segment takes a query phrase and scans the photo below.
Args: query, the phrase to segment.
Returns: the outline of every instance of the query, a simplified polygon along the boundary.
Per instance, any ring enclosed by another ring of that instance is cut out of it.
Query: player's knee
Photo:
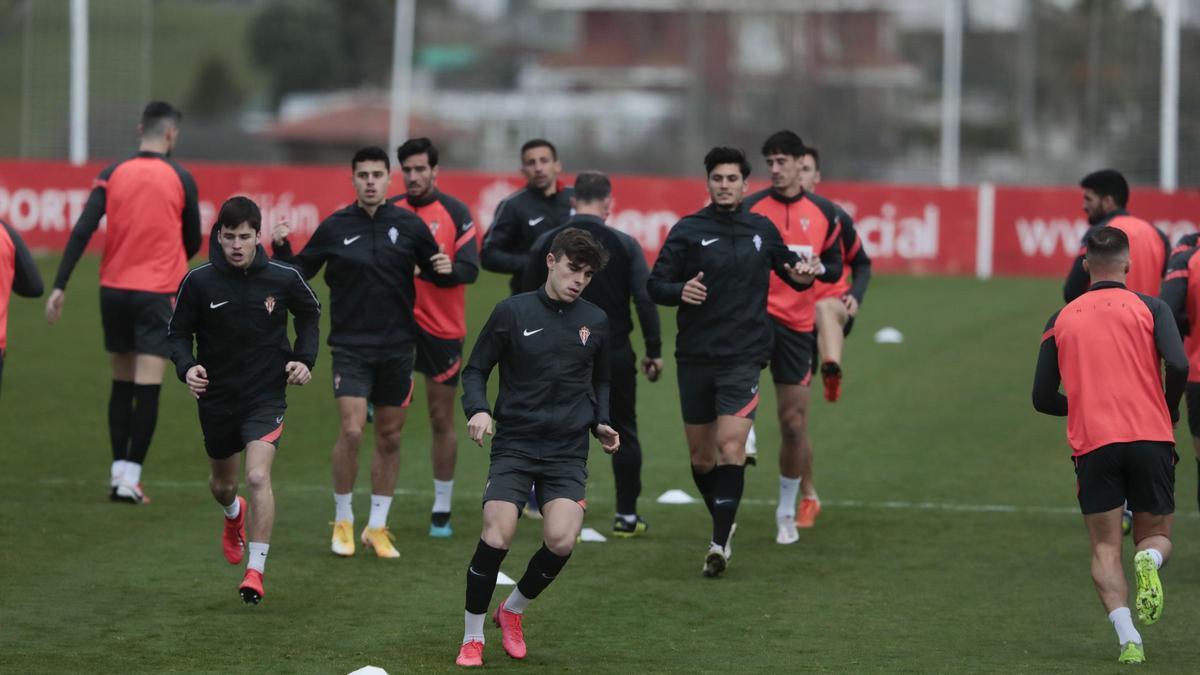
[[[444,410],[430,410],[430,423],[433,434],[437,435],[454,434],[454,422],[453,409]]]
[[[554,533],[548,533],[544,540],[547,548],[554,554],[561,557],[566,557],[572,554],[578,533],[572,532],[556,532]]]
[[[362,441],[363,431],[361,426],[343,426],[339,434],[343,445],[352,450],[357,450]]]
[[[230,480],[218,477],[214,475],[210,475],[209,481],[211,490],[214,494],[225,495],[236,491],[237,486],[235,481]]]
[[[264,468],[257,468],[247,471],[247,483],[251,490],[255,491],[270,488],[271,481],[269,471]]]

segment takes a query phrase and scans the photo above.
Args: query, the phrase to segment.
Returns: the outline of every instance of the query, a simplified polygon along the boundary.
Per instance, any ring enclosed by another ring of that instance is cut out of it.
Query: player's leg
[[[844,328],[850,319],[849,312],[841,298],[833,297],[820,300],[816,305],[817,346],[821,359],[821,372],[824,385],[826,400],[833,402],[839,399],[842,374],[841,365],[845,335]]]
[[[399,558],[400,554],[394,545],[394,536],[386,525],[399,473],[401,437],[407,414],[407,405],[385,405],[376,401],[374,426],[375,434],[375,448],[371,469],[371,505],[368,523],[360,538],[363,544],[373,549],[377,556],[383,558]]]
[[[1128,505],[1133,512],[1133,539],[1135,543],[1134,569],[1137,585],[1135,604],[1139,620],[1146,624],[1153,624],[1161,616],[1164,599],[1159,570],[1169,558],[1172,552],[1171,531],[1173,523],[1175,468],[1178,457],[1171,442],[1138,442],[1127,444]]]
[[[612,533],[618,537],[625,538],[639,536],[647,530],[648,524],[638,515],[637,504],[641,491],[642,451],[637,431],[636,402],[636,357],[631,349],[622,349],[611,356],[610,407],[610,419],[621,440],[620,451],[611,456],[616,496],[616,509]]]
[[[256,604],[264,597],[263,579],[275,514],[275,506],[271,478],[271,470],[276,451],[276,443],[283,428],[281,423],[277,431],[269,434],[260,439],[248,442],[245,449],[246,459],[245,466],[247,486],[250,493],[249,503],[251,515],[248,531],[248,557],[246,574],[239,589],[244,602]]]
[[[133,359],[133,398],[129,429],[128,450],[124,481],[138,493],[143,503],[148,501],[141,489],[141,475],[157,423],[161,386],[170,350],[167,337],[167,328],[172,312],[172,296],[168,294],[126,291],[132,309]]]
[[[238,429],[239,419],[236,415],[213,412],[200,405],[198,415],[210,467],[209,485],[211,493],[224,512],[221,540],[222,553],[230,564],[239,564],[244,558],[246,538],[245,525],[247,506],[246,500],[237,494],[240,459],[239,455],[243,446]]]
[[[355,520],[352,505],[353,489],[358,471],[358,456],[367,419],[368,398],[371,394],[374,378],[373,363],[367,354],[335,347],[331,352],[333,392],[339,416],[339,432],[331,452],[331,466],[335,512],[331,548],[336,555],[351,556],[355,551],[353,528]]]
[[[427,375],[425,379],[432,439],[431,454],[435,497],[431,515],[430,536],[447,537],[453,533],[450,524],[452,505],[452,498],[457,455],[457,439],[454,429],[456,384],[437,382]]]
[[[131,307],[129,291],[101,287],[99,295],[104,345],[109,355],[112,377],[110,396],[108,403],[108,425],[112,455],[111,475],[109,496],[111,500],[137,504],[141,501],[135,487],[137,482],[129,483],[124,479],[128,462],[130,435],[133,413],[135,358],[134,314]]]
[[[1186,393],[1188,421],[1197,468],[1197,504],[1200,509],[1200,383],[1189,383],[1186,387]]]
[[[786,384],[776,383],[777,410],[781,435],[779,465],[779,497],[776,511],[777,531],[777,543],[790,544],[798,540],[796,509],[798,496],[806,477],[811,490],[812,453],[807,424],[811,387],[807,384]]]

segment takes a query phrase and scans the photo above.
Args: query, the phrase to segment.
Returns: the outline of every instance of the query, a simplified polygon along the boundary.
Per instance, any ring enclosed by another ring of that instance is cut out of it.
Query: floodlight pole
[[[946,187],[958,186],[959,180],[961,98],[963,21],[963,0],[944,0],[944,24],[941,122],[940,183]]]
[[[88,74],[89,66],[88,43],[88,0],[71,0],[70,11],[70,46],[69,123],[69,159],[72,164],[80,165],[86,162],[88,154]]]
[[[1180,0],[1162,0],[1162,47],[1161,70],[1160,107],[1160,187],[1167,192],[1175,192],[1178,182],[1178,124],[1179,102],[1180,50]]]
[[[389,143],[387,150],[391,154],[408,136],[408,126],[411,95],[412,59],[415,28],[415,0],[395,0],[395,10],[390,108]]]

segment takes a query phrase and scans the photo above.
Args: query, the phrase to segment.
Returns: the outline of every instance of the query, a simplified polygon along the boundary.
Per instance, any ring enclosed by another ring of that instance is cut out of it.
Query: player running
[[[450,523],[452,496],[457,453],[457,441],[454,429],[454,398],[462,365],[463,344],[466,334],[465,305],[466,286],[478,278],[478,242],[472,216],[464,203],[437,189],[438,150],[427,137],[408,140],[396,149],[406,193],[388,200],[393,204],[412,211],[425,222],[442,252],[449,256],[453,266],[450,276],[456,284],[449,287],[439,286],[420,278],[416,279],[416,296],[413,313],[417,324],[414,370],[424,375],[432,438],[431,454],[435,497],[431,515],[430,536],[444,538],[453,535]]]
[[[798,541],[797,527],[812,527],[821,508],[813,476],[813,449],[808,427],[813,359],[815,354],[816,288],[811,288],[799,293],[787,287],[782,279],[774,278],[771,282],[767,305],[774,337],[770,366],[776,393],[781,438],[779,464],[779,501],[776,512],[777,544],[791,544]],[[744,207],[748,210],[766,216],[775,226],[784,243],[805,262],[810,262],[816,267],[817,281],[834,282],[840,278],[842,269],[841,239],[836,208],[833,203],[814,194],[805,187],[802,162],[806,149],[800,137],[784,129],[769,136],[761,148],[771,176],[772,187],[747,197]],[[802,495],[797,513],[797,493]]]
[[[590,430],[609,454],[617,451],[621,439],[609,423],[609,323],[602,309],[579,297],[597,272],[603,269],[609,255],[589,233],[570,227],[556,236],[546,259],[548,279],[540,290],[516,295],[498,304],[481,332],[463,374],[463,406],[471,439],[481,446],[485,436],[495,432],[483,502],[483,530],[466,574],[465,632],[456,663],[461,666],[481,666],[485,639],[483,626],[501,564],[511,545],[521,508],[535,483],[543,512],[543,545],[530,560],[514,591],[500,605],[492,617],[501,630],[503,650],[515,660],[526,656],[522,619],[526,607],[558,576],[571,555],[583,521]],[[497,363],[501,367],[495,421],[487,397],[487,380]]]
[[[65,250],[46,307],[46,318],[52,325],[61,319],[65,303],[65,290],[71,274],[104,216],[108,216],[100,275],[100,303],[105,347],[111,358],[112,384],[108,407],[108,423],[113,459],[110,477],[110,499],[135,504],[148,502],[141,487],[142,470],[157,422],[160,389],[169,349],[165,331],[172,312],[173,295],[181,278],[187,273],[187,262],[202,246],[196,184],[187,171],[168,157],[178,141],[181,113],[168,103],[156,101],[145,106],[139,127],[140,145],[137,155],[108,166],[98,175]]]
[[[1161,298],[1171,309],[1176,319],[1179,331],[1184,337],[1184,345],[1189,363],[1189,375],[1185,392],[1187,403],[1189,431],[1192,437],[1198,472],[1200,476],[1200,256],[1196,255],[1196,235],[1186,235],[1175,248],[1175,252],[1168,264],[1167,273],[1161,288]],[[1197,502],[1200,508],[1200,485],[1198,485]]]
[[[23,297],[36,298],[41,296],[44,290],[41,275],[28,249],[16,230],[8,223],[0,218],[0,382],[2,382],[3,368],[6,355],[7,341],[8,308],[12,292]]]
[[[649,294],[659,305],[678,306],[676,352],[681,408],[694,480],[712,517],[712,536],[703,567],[704,576],[717,577],[726,569],[731,555],[730,541],[744,485],[745,444],[759,400],[759,374],[770,357],[773,328],[767,309],[772,271],[796,291],[809,290],[818,269],[788,250],[771,220],[742,207],[743,198],[751,168],[742,151],[718,146],[705,155],[705,165],[711,204],[673,225],[652,269],[648,283]]]
[[[1033,406],[1041,413],[1067,417],[1067,433],[1077,475],[1077,496],[1091,540],[1093,582],[1119,638],[1121,663],[1137,663],[1145,661],[1142,639],[1133,624],[1128,606],[1128,587],[1121,559],[1123,505],[1133,510],[1134,568],[1137,585],[1135,604],[1140,622],[1150,625],[1159,619],[1163,606],[1163,592],[1158,571],[1171,554],[1176,453],[1173,426],[1188,375],[1188,361],[1170,310],[1162,300],[1129,290],[1123,283],[1131,268],[1129,239],[1121,228],[1096,228],[1087,238],[1084,266],[1092,282],[1087,292],[1051,316],[1042,339],[1033,388]],[[1165,396],[1161,377],[1165,362]]]
[[[452,275],[454,266],[447,253],[441,252],[428,227],[415,214],[386,202],[390,176],[390,158],[384,149],[372,146],[356,151],[351,163],[357,202],[330,215],[320,224],[302,251],[294,255],[287,240],[287,226],[274,228],[274,256],[286,262],[294,262],[309,280],[325,267],[325,279],[330,289],[331,332],[328,340],[332,351],[333,388],[340,419],[340,431],[332,452],[335,511],[331,548],[339,556],[354,555],[352,495],[369,399],[375,406],[375,451],[371,472],[372,494],[369,520],[360,540],[382,558],[399,558],[386,522],[398,477],[401,434],[413,388],[413,347],[418,329],[414,315],[414,269],[437,286],[451,287],[459,283]]]
[[[181,282],[167,333],[177,374],[197,399],[201,427],[210,465],[210,490],[226,514],[221,540],[227,562],[238,565],[249,548],[247,567],[239,592],[244,602],[258,604],[265,595],[263,578],[275,513],[270,470],[283,430],[286,385],[306,385],[318,352],[320,306],[314,293],[295,268],[269,260],[260,243],[261,213],[256,203],[244,197],[234,197],[223,203],[213,230],[209,263],[192,270]],[[239,455],[243,453],[250,500],[237,495]],[[296,337],[294,345],[288,344],[287,314],[293,314]],[[247,511],[253,513],[247,527]]]

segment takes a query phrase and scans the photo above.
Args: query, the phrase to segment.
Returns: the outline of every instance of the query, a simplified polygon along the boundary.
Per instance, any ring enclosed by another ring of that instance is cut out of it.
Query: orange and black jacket
[[[1083,267],[1087,239],[1097,228],[1114,227],[1126,233],[1130,243],[1130,271],[1126,279],[1127,287],[1136,292],[1153,296],[1158,294],[1162,279],[1165,274],[1171,247],[1166,235],[1145,220],[1131,216],[1124,210],[1118,210],[1111,213],[1087,231],[1080,249],[1065,282],[1063,292],[1065,302],[1070,302],[1084,293],[1089,287],[1090,277]]]

